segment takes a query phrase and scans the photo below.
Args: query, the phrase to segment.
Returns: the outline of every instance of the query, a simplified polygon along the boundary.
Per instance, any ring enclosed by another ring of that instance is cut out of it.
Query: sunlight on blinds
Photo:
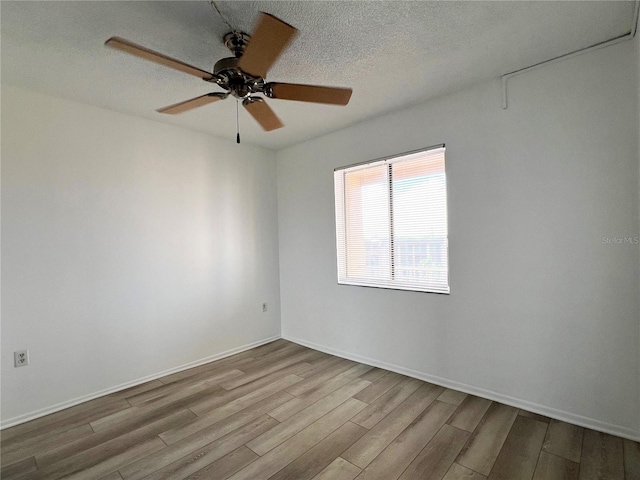
[[[348,277],[352,278],[390,280],[390,232],[388,198],[388,180],[387,169],[384,164],[373,168],[345,172],[346,195],[345,199],[346,223],[346,272]]]
[[[357,166],[336,170],[334,175],[336,200],[336,233],[338,260],[338,283],[444,293],[449,293],[446,179],[444,159],[445,149],[441,147]]]

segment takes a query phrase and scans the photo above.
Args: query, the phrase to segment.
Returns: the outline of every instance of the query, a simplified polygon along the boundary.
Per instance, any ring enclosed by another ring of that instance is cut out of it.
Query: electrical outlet
[[[28,350],[21,350],[19,351],[15,351],[14,354],[14,366],[17,367],[25,366],[29,364],[29,357]]]
[[[262,313],[267,312],[267,303],[265,302],[263,303],[262,304]]]

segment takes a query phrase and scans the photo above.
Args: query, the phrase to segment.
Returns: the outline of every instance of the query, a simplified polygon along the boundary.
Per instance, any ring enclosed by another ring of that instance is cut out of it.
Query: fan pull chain
[[[239,112],[238,99],[236,99],[236,119],[237,135],[237,139],[236,137],[237,144],[240,144],[239,122]]]

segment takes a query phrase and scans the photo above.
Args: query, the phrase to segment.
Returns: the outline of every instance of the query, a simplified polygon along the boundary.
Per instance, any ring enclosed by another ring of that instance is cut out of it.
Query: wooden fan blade
[[[261,12],[258,22],[244,53],[240,58],[238,64],[238,68],[244,72],[256,77],[264,78],[271,67],[286,47],[297,33],[297,29],[273,16],[265,13]]]
[[[158,64],[181,71],[188,74],[196,76],[205,80],[211,80],[214,76],[210,73],[193,66],[151,50],[119,37],[112,37],[105,42],[105,45]]]
[[[347,105],[350,99],[352,93],[352,89],[346,88],[328,87],[311,85],[283,83],[272,82],[265,85],[264,91],[267,96],[271,98],[301,101],[328,104],[343,105]]]
[[[221,99],[226,98],[226,94],[216,93],[212,93],[197,97],[178,103],[156,110],[158,113],[173,114],[177,114],[221,100]]]
[[[266,131],[271,131],[283,127],[284,125],[269,106],[262,98],[252,97],[253,98],[248,98],[243,101],[243,105],[245,108],[251,115],[262,127]]]

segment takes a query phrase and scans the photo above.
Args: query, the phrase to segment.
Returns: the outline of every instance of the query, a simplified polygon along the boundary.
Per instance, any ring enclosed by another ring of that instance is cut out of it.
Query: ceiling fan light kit
[[[252,35],[237,31],[228,32],[223,38],[224,45],[232,52],[232,57],[223,58],[216,62],[211,73],[118,37],[113,37],[106,41],[105,45],[149,61],[198,77],[221,87],[226,92],[214,92],[197,97],[158,109],[159,114],[179,114],[226,98],[230,95],[236,98],[265,131],[271,131],[282,127],[283,123],[259,94],[269,98],[335,105],[347,105],[352,94],[352,89],[311,85],[273,82],[265,82],[266,74],[289,44],[297,34],[297,29],[272,15],[262,12]]]

